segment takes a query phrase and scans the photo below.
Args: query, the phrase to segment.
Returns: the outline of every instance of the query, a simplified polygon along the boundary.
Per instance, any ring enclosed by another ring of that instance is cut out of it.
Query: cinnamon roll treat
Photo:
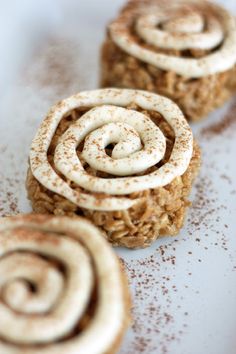
[[[236,22],[235,17],[218,5],[205,0],[132,0],[124,7],[119,16],[108,26],[107,37],[102,49],[102,61],[101,83],[102,87],[113,87],[143,89],[161,94],[170,98],[178,104],[188,119],[196,121],[205,116],[211,111],[224,103],[236,90]]]
[[[0,288],[1,292],[0,317],[0,353],[7,354],[109,354],[117,352],[121,339],[129,321],[130,304],[126,279],[117,258],[97,228],[82,218],[72,219],[65,217],[59,217],[36,215],[27,215],[0,219],[0,248],[1,252],[0,269]]]
[[[132,248],[147,246],[158,237],[177,234],[182,226],[186,208],[189,204],[187,198],[199,167],[199,148],[193,140],[191,129],[177,105],[167,98],[144,91],[122,89],[105,89],[83,92],[64,100],[52,108],[40,127],[32,144],[30,155],[30,166],[26,183],[29,197],[36,212],[71,216],[84,215],[103,230],[104,235],[111,243]]]

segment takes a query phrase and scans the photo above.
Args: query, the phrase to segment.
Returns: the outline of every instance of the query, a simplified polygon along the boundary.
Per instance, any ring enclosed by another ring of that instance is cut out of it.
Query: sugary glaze
[[[170,0],[166,1],[154,0],[144,1],[131,1],[131,5],[110,25],[109,30],[110,35],[115,44],[119,46],[122,50],[144,62],[151,64],[158,68],[168,71],[173,71],[182,76],[196,78],[205,76],[225,71],[232,68],[236,62],[236,22],[234,17],[220,6],[204,0]],[[161,53],[159,49],[186,50],[193,49],[205,50],[209,53],[199,58],[178,57],[167,53]],[[151,49],[143,44],[152,45]]]
[[[192,132],[181,111],[172,101],[161,96],[143,91],[112,89],[105,89],[80,93],[65,100],[53,107],[49,114],[43,122],[32,144],[30,155],[30,164],[33,175],[44,187],[63,196],[77,205],[84,208],[96,210],[118,210],[127,209],[138,201],[123,197],[131,193],[167,185],[176,177],[182,175],[187,169],[192,156],[193,142]],[[137,111],[124,108],[133,102],[141,108],[158,112],[162,115],[172,128],[175,134],[175,141],[169,161],[154,172],[145,174],[146,170],[161,161],[165,155],[166,141],[162,132],[149,117]],[[65,180],[55,172],[48,160],[47,152],[55,132],[62,118],[74,109],[87,106],[88,111],[67,129],[61,137],[54,154],[54,162],[57,171],[67,179]],[[115,176],[110,178],[102,178],[88,174],[84,168],[80,158],[95,169],[106,172]],[[116,143],[111,156],[107,156],[105,149],[111,143]],[[84,141],[82,154],[78,156],[76,149]],[[80,191],[71,188],[71,182],[84,189]],[[96,197],[103,193],[102,199]],[[143,175],[136,175],[142,171]]]
[[[82,218],[53,217],[36,215],[27,215],[0,219],[0,288],[1,292],[0,313],[0,352],[6,354],[83,354],[88,353],[99,354],[108,353],[125,326],[126,311],[124,297],[124,286],[119,261],[96,227]],[[96,308],[86,326],[86,321],[80,329],[80,322],[88,310],[93,294],[96,285]]]

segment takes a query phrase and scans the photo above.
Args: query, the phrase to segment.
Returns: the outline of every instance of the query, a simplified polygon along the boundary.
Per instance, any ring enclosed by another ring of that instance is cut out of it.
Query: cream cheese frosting
[[[82,354],[86,353],[101,354],[109,351],[117,338],[122,332],[126,316],[125,309],[123,281],[119,261],[98,230],[86,220],[80,218],[74,219],[63,217],[34,216],[30,215],[0,219],[0,286],[2,300],[0,304],[0,352],[6,354],[19,354],[23,353],[34,354]],[[78,334],[74,333],[90,302],[95,282],[97,287],[97,298],[96,309],[88,325]],[[60,267],[64,268],[64,273],[60,271]],[[33,286],[36,291],[29,290]]]
[[[173,71],[182,76],[196,78],[226,71],[234,66],[236,62],[236,22],[234,16],[218,5],[203,0],[197,1],[192,0],[188,1],[175,0],[170,3],[167,0],[166,7],[161,3],[150,1],[150,4],[139,2],[128,10],[126,14],[122,15],[110,25],[109,30],[112,39],[116,45],[129,54],[144,62],[166,71]],[[132,33],[133,30],[142,41],[158,49],[174,49],[179,50],[196,49],[213,51],[200,58],[190,58],[161,53],[155,50],[149,49],[137,41]]]
[[[177,105],[165,97],[139,90],[104,89],[99,90],[83,92],[64,100],[52,108],[40,127],[32,144],[30,155],[30,164],[33,175],[44,187],[62,196],[81,207],[96,210],[118,210],[127,209],[139,200],[127,198],[126,195],[152,188],[156,188],[167,185],[175,178],[182,175],[187,169],[192,156],[193,140],[191,129]],[[152,110],[160,113],[172,128],[175,134],[175,141],[169,161],[155,171],[145,175],[145,171],[162,160],[165,154],[166,146],[165,138],[162,132],[148,116],[135,110],[125,108],[131,104],[136,104],[144,110]],[[61,178],[52,167],[48,160],[48,149],[58,126],[63,117],[73,110],[85,107],[89,110],[73,123],[69,127],[61,137],[54,153],[54,163],[57,169],[65,178]],[[80,158],[96,170],[111,174],[111,178],[103,178],[86,173]],[[112,152],[112,156],[108,156],[104,148],[111,143],[116,144]],[[78,156],[76,149],[84,141],[83,152]],[[71,187],[69,181],[84,189],[79,191]],[[96,193],[103,193],[104,197],[98,199]]]

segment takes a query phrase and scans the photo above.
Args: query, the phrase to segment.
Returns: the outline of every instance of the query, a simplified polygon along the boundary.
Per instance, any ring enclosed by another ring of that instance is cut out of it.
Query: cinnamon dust
[[[232,102],[231,106],[225,116],[218,122],[214,123],[207,127],[202,129],[201,134],[204,137],[210,138],[213,137],[220,135],[230,130],[230,129],[234,129],[234,127],[236,123],[236,97],[235,97]]]

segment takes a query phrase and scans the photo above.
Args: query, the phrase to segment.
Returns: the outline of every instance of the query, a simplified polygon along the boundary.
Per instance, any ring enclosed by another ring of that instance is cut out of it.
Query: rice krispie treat
[[[79,93],[62,101],[52,108],[40,127],[32,144],[30,155],[30,165],[26,184],[29,198],[35,212],[76,217],[82,214],[103,230],[104,235],[112,244],[134,248],[147,246],[159,237],[169,235],[176,235],[182,227],[187,206],[189,206],[188,196],[199,168],[200,158],[199,148],[193,140],[192,132],[180,109],[169,99],[149,92],[135,90],[106,89]]]
[[[0,219],[0,247],[1,251],[0,270],[0,285],[1,295],[0,318],[0,353],[5,354],[90,354],[113,354],[117,352],[122,338],[129,322],[130,310],[130,302],[127,282],[119,261],[109,245],[101,235],[100,231],[85,219],[36,215],[22,215],[18,216]]]
[[[101,87],[113,87],[143,89],[161,94],[170,98],[178,104],[188,119],[197,121],[225,102],[236,90],[236,22],[235,17],[218,5],[205,0],[130,0],[119,15],[108,27],[106,40],[102,47],[101,72]]]

